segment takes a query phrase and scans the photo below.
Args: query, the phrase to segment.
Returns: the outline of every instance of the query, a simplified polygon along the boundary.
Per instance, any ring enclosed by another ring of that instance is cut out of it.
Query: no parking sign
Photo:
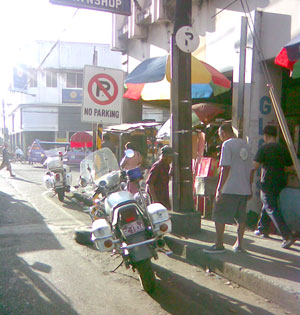
[[[107,124],[117,124],[121,123],[122,110],[123,82],[124,82],[123,71],[113,69],[91,66],[85,66],[84,71],[84,85],[83,94],[82,117],[82,122],[87,122]]]

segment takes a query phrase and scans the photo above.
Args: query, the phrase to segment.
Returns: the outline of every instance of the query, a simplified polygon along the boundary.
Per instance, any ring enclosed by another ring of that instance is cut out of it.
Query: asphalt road
[[[13,164],[13,170],[17,174],[17,178],[10,178],[8,173],[4,169],[0,174],[0,314],[172,314],[288,314],[274,304],[208,271],[204,271],[198,267],[183,262],[180,257],[159,254],[159,260],[154,262],[157,279],[157,290],[150,296],[141,289],[137,274],[122,267],[113,272],[111,271],[122,261],[117,257],[113,257],[108,253],[99,253],[94,248],[79,245],[73,240],[74,229],[90,225],[89,216],[82,212],[81,207],[67,198],[63,204],[42,186],[42,178],[45,170],[40,167],[23,164]],[[73,170],[75,183],[79,172]]]

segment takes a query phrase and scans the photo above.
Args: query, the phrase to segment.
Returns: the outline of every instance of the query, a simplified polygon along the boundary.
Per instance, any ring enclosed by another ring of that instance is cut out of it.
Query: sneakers
[[[254,235],[259,236],[264,236],[262,237],[268,238],[268,234],[265,232],[263,232],[259,230],[255,230],[254,233]]]
[[[290,247],[296,240],[294,238],[290,238],[290,239],[283,240],[282,245],[281,244],[282,248],[286,249],[290,248]]]
[[[209,248],[205,249],[202,250],[204,251],[202,252],[211,254],[220,253],[224,253],[225,251],[225,249],[223,245],[221,248],[217,248],[215,244]]]
[[[233,252],[238,253],[245,253],[246,251],[241,247],[237,246],[233,246],[232,250],[233,248]]]

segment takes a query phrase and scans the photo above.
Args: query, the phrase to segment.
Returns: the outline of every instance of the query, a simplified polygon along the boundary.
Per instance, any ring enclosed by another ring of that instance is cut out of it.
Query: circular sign
[[[182,52],[190,53],[194,51],[198,48],[200,42],[198,34],[189,26],[183,26],[176,32],[176,36],[175,37],[176,43],[180,50],[184,51]]]
[[[114,78],[109,75],[105,74],[98,74],[94,76],[93,76],[89,82],[88,85],[88,93],[90,97],[96,104],[103,105],[108,105],[112,103],[116,98],[118,94],[118,86]]]

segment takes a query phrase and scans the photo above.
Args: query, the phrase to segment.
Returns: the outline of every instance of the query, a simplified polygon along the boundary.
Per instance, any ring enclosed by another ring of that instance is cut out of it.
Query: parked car
[[[65,152],[63,158],[64,164],[71,165],[79,165],[80,163],[91,151],[87,149],[83,148],[73,148]]]

